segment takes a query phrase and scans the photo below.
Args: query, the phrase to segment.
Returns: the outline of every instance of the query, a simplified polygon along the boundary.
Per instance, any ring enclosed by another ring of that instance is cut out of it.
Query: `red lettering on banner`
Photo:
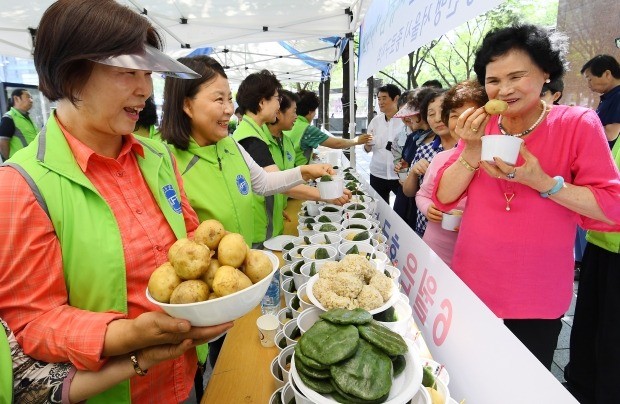
[[[402,269],[402,273],[405,275],[407,282],[405,282],[405,279],[401,278],[401,283],[407,295],[409,295],[414,285],[415,287],[415,281],[413,277],[417,270],[417,259],[412,253],[408,253],[405,264]]]
[[[451,323],[452,317],[452,302],[448,299],[444,299],[441,304],[442,312],[438,314],[434,321],[433,328],[433,339],[436,346],[441,346],[445,341],[448,335]]]

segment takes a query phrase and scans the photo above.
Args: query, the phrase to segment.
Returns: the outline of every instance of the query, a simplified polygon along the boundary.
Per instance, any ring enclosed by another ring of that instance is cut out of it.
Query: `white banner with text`
[[[361,82],[391,63],[437,38],[467,21],[499,5],[503,0],[374,0],[365,16],[360,29],[360,38],[358,72],[357,80]]]

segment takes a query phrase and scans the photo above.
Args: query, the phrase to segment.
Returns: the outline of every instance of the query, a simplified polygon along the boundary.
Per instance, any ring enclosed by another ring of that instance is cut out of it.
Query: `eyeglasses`
[[[281,102],[282,104],[283,97],[284,96],[279,94],[275,96],[280,104]]]

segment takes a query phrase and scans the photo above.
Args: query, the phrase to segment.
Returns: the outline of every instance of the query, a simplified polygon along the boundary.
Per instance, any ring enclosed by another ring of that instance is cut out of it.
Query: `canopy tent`
[[[233,82],[256,70],[269,67],[284,81],[315,81],[321,79],[340,55],[339,51],[343,42],[338,39],[356,30],[371,0],[150,0],[116,0],[146,15],[165,37],[165,52],[177,57],[186,55],[204,46],[225,65],[230,67]],[[0,54],[25,58],[31,57],[33,40],[40,17],[53,0],[30,0],[23,2],[0,0]],[[327,42],[320,38],[329,38]]]

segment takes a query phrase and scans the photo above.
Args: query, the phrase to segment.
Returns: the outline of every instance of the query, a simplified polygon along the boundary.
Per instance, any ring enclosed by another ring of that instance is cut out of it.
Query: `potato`
[[[177,274],[182,280],[191,280],[200,278],[207,270],[211,259],[212,253],[207,246],[188,240],[188,242],[184,242],[179,248],[175,250],[173,254],[169,254],[169,259]]]
[[[426,387],[427,390],[431,398],[431,403],[434,404],[445,404],[445,398],[441,393],[434,389],[430,387]]]
[[[171,256],[174,256],[181,246],[185,245],[191,242],[192,241],[187,238],[181,238],[183,239],[178,239],[170,248],[168,251],[168,260],[172,262]]]
[[[202,280],[207,283],[210,289],[213,290],[213,280],[216,272],[220,267],[221,266],[219,262],[216,258],[212,258],[208,268],[206,272],[202,275],[201,280]]]
[[[151,275],[148,284],[148,290],[151,296],[156,300],[163,303],[169,303],[170,301],[171,295],[176,287],[182,282],[172,265],[168,261],[156,269]]]
[[[485,111],[489,114],[492,115],[496,115],[501,114],[507,110],[508,106],[507,102],[501,100],[493,99],[487,102],[484,106]]]
[[[175,288],[171,295],[170,302],[172,304],[194,303],[207,300],[209,296],[209,288],[207,284],[200,280],[189,280],[183,282]]]
[[[225,296],[244,289],[252,285],[251,280],[242,272],[232,266],[222,265],[217,271],[213,280],[213,291],[219,296]]]
[[[219,243],[217,251],[218,260],[221,265],[226,265],[238,268],[244,262],[248,249],[244,239],[240,234],[235,233],[231,233],[224,236]]]
[[[245,261],[245,266],[243,271],[253,283],[256,283],[269,275],[273,269],[273,265],[270,259],[263,252],[254,250],[250,250],[247,254]]]
[[[204,244],[212,250],[216,250],[220,241],[226,233],[224,226],[220,222],[216,220],[210,219],[211,220],[206,220],[199,225],[194,234],[194,241]]]

